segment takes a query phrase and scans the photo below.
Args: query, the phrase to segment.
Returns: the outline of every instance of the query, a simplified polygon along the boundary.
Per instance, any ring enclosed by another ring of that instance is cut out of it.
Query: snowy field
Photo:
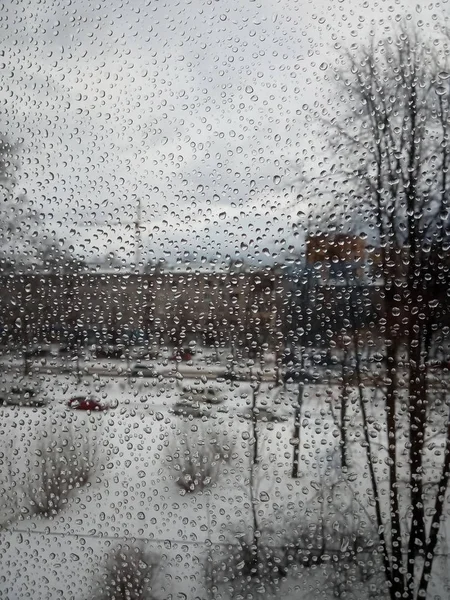
[[[146,349],[136,347],[129,358],[97,358],[89,348],[83,348],[78,357],[58,354],[59,345],[49,346],[51,354],[44,357],[30,357],[25,361],[22,353],[17,351],[4,351],[0,355],[0,364],[5,372],[19,373],[24,372],[26,367],[29,371],[47,374],[66,372],[106,376],[111,375],[127,376],[134,365],[141,364],[150,365],[157,370],[158,374],[165,377],[176,374],[187,377],[194,377],[200,374],[214,379],[227,371],[231,367],[233,359],[230,350],[198,349],[190,361],[178,361],[172,360],[173,352],[170,348],[160,348],[156,359],[141,357]],[[275,379],[275,355],[266,352],[263,365],[253,360],[240,360],[240,370],[249,378],[259,376],[267,380]]]
[[[332,532],[336,530],[341,551],[352,542],[345,537],[348,526],[361,531],[361,539],[369,538],[373,511],[369,499],[364,440],[357,402],[350,403],[347,430],[351,457],[344,479],[341,467],[337,421],[340,393],[339,386],[313,385],[305,386],[301,413],[299,478],[291,478],[295,410],[298,386],[275,386],[273,382],[263,381],[255,397],[252,382],[215,383],[222,403],[207,408],[198,416],[183,417],[172,412],[187,385],[205,383],[213,371],[197,363],[198,377],[166,372],[157,379],[138,380],[121,376],[82,375],[81,380],[74,374],[39,373],[32,376],[39,380],[47,405],[40,408],[6,406],[0,409],[0,462],[2,469],[0,509],[0,598],[44,600],[50,598],[95,599],[106,554],[119,543],[139,542],[159,556],[158,598],[204,598],[251,597],[206,566],[226,561],[238,552],[240,539],[252,539],[256,519],[260,544],[281,556],[291,541],[312,531],[312,546],[320,517]],[[87,460],[92,466],[88,483],[70,492],[56,514],[37,514],[29,504],[29,492],[42,474],[42,458],[50,447],[67,461]],[[252,592],[253,597],[269,598],[282,592],[287,599],[336,597],[342,577],[331,558],[315,565],[302,566],[295,562],[272,587],[259,583]],[[174,465],[174,456],[188,447],[191,453],[207,448],[220,449],[209,477],[200,488],[188,493],[177,481],[181,475]],[[382,427],[382,409],[374,390],[366,390],[371,421],[370,440],[381,456],[376,468],[381,480],[386,469],[385,458],[386,437]],[[347,568],[346,598],[384,598],[379,576],[367,577],[356,575]],[[92,394],[114,407],[97,414],[68,409],[67,400],[81,392]],[[448,571],[447,558],[439,560],[436,592],[448,598],[444,572]],[[372,553],[360,553],[372,573],[378,569]],[[17,376],[12,368],[4,370],[3,383],[13,383]],[[439,448],[440,431],[437,424],[434,445]],[[440,553],[447,553],[444,542]]]

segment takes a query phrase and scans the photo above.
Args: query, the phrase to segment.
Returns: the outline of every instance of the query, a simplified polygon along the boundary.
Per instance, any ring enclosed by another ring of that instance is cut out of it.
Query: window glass
[[[0,599],[152,600],[264,599],[443,600],[449,599],[450,475],[450,217],[450,9],[447,2],[275,1],[13,0],[1,3],[0,188]]]

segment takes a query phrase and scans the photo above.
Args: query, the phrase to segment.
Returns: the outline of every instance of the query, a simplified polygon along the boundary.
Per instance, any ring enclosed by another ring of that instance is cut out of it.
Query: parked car
[[[59,351],[58,351],[60,355],[64,355],[75,356],[79,353],[79,349],[75,346],[69,345],[64,345],[60,346]]]
[[[450,370],[450,359],[446,358],[447,359],[431,359],[427,362],[427,366],[432,369],[439,369]]]
[[[91,396],[79,395],[81,396],[72,397],[68,402],[68,407],[74,409],[78,410],[99,411],[103,411],[107,409],[107,406],[95,397]]]
[[[283,379],[285,383],[318,383],[320,380],[320,374],[312,370],[300,369],[290,369],[284,374]]]
[[[208,408],[206,405],[202,405],[198,402],[194,403],[188,400],[184,399],[177,402],[173,407],[169,409],[169,413],[184,417],[189,417],[189,416],[202,418],[201,417],[207,416],[208,412]]]
[[[181,394],[182,398],[190,402],[214,404],[220,404],[223,400],[222,396],[217,388],[211,385],[195,385],[187,385],[183,386]]]
[[[191,349],[185,348],[184,349],[176,351],[175,351],[171,357],[171,361],[172,360],[184,361],[184,362],[192,360],[194,353]]]
[[[338,359],[335,355],[334,357],[329,350],[320,350],[315,352],[308,357],[311,363],[315,365],[322,366],[330,366],[338,364]]]
[[[28,348],[24,351],[24,356],[27,358],[34,358],[45,357],[50,356],[51,352],[51,351],[50,347],[44,346],[36,346]]]
[[[139,359],[146,359],[155,360],[159,358],[160,354],[159,350],[155,349],[142,349],[137,352],[134,356]]]
[[[31,380],[19,379],[9,388],[4,388],[0,393],[0,402],[7,405],[26,406],[43,406],[46,404],[46,400],[40,395],[41,389],[39,383]]]
[[[232,367],[231,367],[227,369],[227,370],[222,376],[225,381],[244,381],[249,378],[249,375],[243,370],[238,368]]]
[[[280,413],[276,412],[272,409],[267,407],[263,407],[259,408],[255,408],[254,410],[249,409],[244,412],[241,416],[246,419],[250,419],[250,420],[254,418],[260,421],[267,423],[277,423],[284,422],[288,421],[288,417]]]
[[[362,358],[363,362],[376,363],[382,363],[386,362],[386,356],[383,354],[378,352],[368,356],[367,358],[363,359]]]
[[[286,349],[281,360],[282,364],[285,365],[294,365],[298,363],[299,361],[297,356],[295,352],[292,348],[288,348],[290,349]]]
[[[123,358],[124,354],[124,349],[120,347],[114,346],[110,346],[107,345],[103,346],[96,347],[94,353],[97,358],[105,358],[112,359]]]
[[[157,372],[153,366],[151,365],[136,363],[131,369],[131,377],[146,377],[153,378],[158,376]]]

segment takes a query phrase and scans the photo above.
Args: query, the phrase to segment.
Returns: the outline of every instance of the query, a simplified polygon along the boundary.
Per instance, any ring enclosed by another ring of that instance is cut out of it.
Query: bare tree
[[[397,35],[347,56],[350,68],[340,79],[348,110],[344,116],[334,117],[327,125],[334,130],[333,145],[344,181],[352,183],[345,209],[351,208],[374,238],[378,249],[383,283],[381,297],[384,308],[380,329],[384,337],[386,358],[386,383],[384,391],[389,507],[383,504],[380,476],[374,467],[377,459],[366,436],[367,458],[385,572],[392,600],[400,598],[426,598],[444,512],[444,502],[450,474],[450,423],[446,423],[443,445],[444,456],[436,485],[424,488],[425,478],[439,469],[427,459],[426,452],[430,391],[428,360],[435,332],[439,330],[442,314],[444,280],[448,280],[446,260],[447,253],[449,192],[447,178],[449,164],[448,133],[450,110],[450,89],[447,79],[448,66],[420,38],[416,32],[403,29]],[[408,450],[407,487],[400,486],[405,474],[399,463],[401,425],[406,425]],[[362,416],[366,434],[368,429],[367,416],[361,401]],[[431,518],[426,518],[426,507],[430,510]],[[402,365],[401,355],[406,354],[406,362]]]

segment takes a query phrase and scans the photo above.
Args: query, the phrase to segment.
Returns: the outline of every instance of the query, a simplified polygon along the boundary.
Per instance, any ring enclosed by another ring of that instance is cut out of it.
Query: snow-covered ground
[[[215,378],[225,373],[227,369],[232,365],[233,357],[230,350],[222,349],[218,351],[208,348],[198,349],[190,361],[180,361],[172,360],[173,350],[168,348],[161,348],[157,358],[139,358],[145,352],[145,348],[135,348],[129,359],[113,358],[97,358],[90,348],[84,348],[78,357],[58,354],[58,346],[53,346],[48,356],[42,357],[30,357],[25,361],[23,354],[17,351],[5,351],[0,354],[0,364],[5,372],[9,371],[15,373],[25,370],[47,374],[66,372],[106,376],[113,375],[128,376],[132,367],[138,364],[150,365],[161,375],[165,377],[178,374],[188,377],[194,377],[198,374],[202,374],[209,378]],[[262,379],[271,380],[275,378],[275,355],[266,352],[263,365],[259,361],[247,360],[240,360],[239,370],[249,378],[262,374]]]
[[[218,556],[233,543],[232,553],[240,536],[252,537],[253,504],[262,540],[280,548],[294,532],[306,530],[322,514],[337,531],[350,518],[368,530],[372,509],[368,500],[369,482],[364,464],[365,448],[357,402],[351,404],[348,415],[348,433],[351,459],[344,483],[341,477],[339,435],[336,421],[340,392],[338,386],[306,385],[302,403],[300,441],[300,477],[291,478],[295,406],[297,401],[297,386],[277,387],[271,382],[262,382],[256,398],[257,413],[251,411],[254,385],[249,382],[219,383],[222,403],[207,410],[203,417],[182,417],[171,412],[182,396],[183,385],[205,382],[210,365],[198,364],[198,378],[177,373],[156,379],[135,380],[126,377],[83,374],[80,382],[75,374],[37,373],[47,405],[43,408],[9,407],[0,408],[1,519],[0,546],[0,598],[44,600],[50,598],[94,599],[93,583],[99,575],[105,555],[116,543],[138,539],[161,557],[161,598],[188,598],[227,597],[223,589],[209,594],[205,586],[205,565],[209,555]],[[44,448],[64,449],[66,442],[73,443],[71,458],[88,450],[95,466],[90,484],[74,491],[58,515],[43,518],[28,511],[25,492],[38,472]],[[177,449],[208,447],[215,438],[232,457],[221,462],[211,484],[193,493],[186,493],[177,483],[178,473],[170,462]],[[332,597],[330,565],[324,564],[313,568],[291,569],[279,589],[287,599]],[[385,469],[386,435],[379,423],[383,423],[381,403],[375,402],[374,390],[367,390],[368,409],[372,416],[371,443],[379,449],[380,461],[376,468],[381,480]],[[67,400],[82,390],[99,397],[116,408],[93,414],[67,409]],[[349,597],[382,597],[379,584],[354,580]],[[255,445],[252,415],[257,414],[257,466],[251,468]],[[4,369],[4,383],[12,383],[17,376],[12,369]],[[279,418],[264,422],[263,408]],[[332,508],[328,508],[330,493],[333,497]],[[267,589],[259,597],[270,597]],[[444,590],[441,578],[437,590]]]

